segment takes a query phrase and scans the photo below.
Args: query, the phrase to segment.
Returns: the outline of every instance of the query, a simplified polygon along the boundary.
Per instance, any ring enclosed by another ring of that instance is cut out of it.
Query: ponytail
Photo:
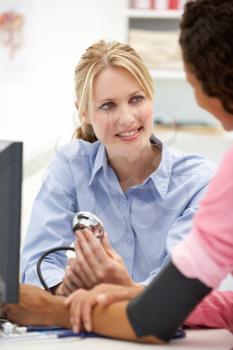
[[[83,128],[79,126],[75,131],[72,138],[75,139],[80,139],[86,141],[90,143],[93,143],[99,140],[97,138],[96,136],[92,126],[90,125],[92,124],[86,124],[85,126],[85,130],[83,130]]]

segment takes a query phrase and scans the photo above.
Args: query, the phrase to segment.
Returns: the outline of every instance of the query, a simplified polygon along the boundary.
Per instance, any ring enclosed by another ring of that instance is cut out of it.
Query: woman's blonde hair
[[[101,40],[88,48],[81,58],[75,70],[75,88],[76,96],[79,107],[79,114],[81,125],[81,127],[78,127],[74,134],[74,138],[80,138],[89,142],[93,142],[98,141],[91,124],[85,123],[82,119],[83,114],[92,115],[93,86],[94,80],[97,75],[107,67],[121,67],[127,70],[136,80],[140,85],[144,92],[149,98],[153,99],[153,80],[147,68],[141,58],[133,48],[126,44],[113,41],[114,42],[106,42]]]

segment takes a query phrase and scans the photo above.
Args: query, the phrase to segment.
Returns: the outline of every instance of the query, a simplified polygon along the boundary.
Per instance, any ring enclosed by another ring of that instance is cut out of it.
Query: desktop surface
[[[1,350],[41,350],[41,346],[45,350],[64,350],[65,347],[68,350],[88,350],[93,348],[96,350],[122,350],[127,348],[127,350],[137,350],[144,348],[152,348],[158,350],[176,349],[191,350],[228,350],[233,349],[233,334],[225,330],[188,330],[185,338],[173,340],[167,345],[148,345],[123,341],[101,338],[86,338],[84,339],[80,338],[48,339],[39,340],[29,338],[19,341],[3,341],[0,337],[0,346]]]

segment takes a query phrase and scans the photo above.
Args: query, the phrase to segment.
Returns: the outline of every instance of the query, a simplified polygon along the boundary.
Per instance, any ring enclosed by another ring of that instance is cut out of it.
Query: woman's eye
[[[137,103],[141,102],[144,98],[143,96],[139,95],[137,96],[133,96],[130,100],[131,103]]]
[[[104,110],[108,110],[112,109],[115,105],[114,102],[109,102],[102,104],[100,107],[100,109]]]

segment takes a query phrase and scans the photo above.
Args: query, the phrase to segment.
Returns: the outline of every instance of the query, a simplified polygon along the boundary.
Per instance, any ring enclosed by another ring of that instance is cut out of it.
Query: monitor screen
[[[18,300],[19,276],[19,262],[20,240],[21,202],[22,165],[22,143],[20,142],[0,141],[0,303],[16,303]]]

